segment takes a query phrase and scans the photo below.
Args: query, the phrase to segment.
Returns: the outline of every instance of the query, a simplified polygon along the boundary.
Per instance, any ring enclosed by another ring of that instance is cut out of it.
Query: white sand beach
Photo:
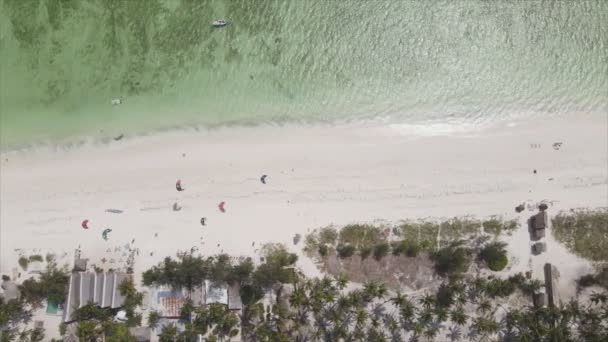
[[[416,136],[398,126],[281,127],[243,128],[167,133],[65,150],[42,148],[35,151],[3,153],[2,157],[0,198],[1,252],[0,272],[10,274],[16,269],[20,249],[26,254],[53,252],[71,263],[74,249],[81,245],[83,256],[100,266],[102,257],[107,259],[106,268],[126,263],[125,243],[140,250],[135,260],[135,273],[141,272],[165,257],[196,247],[204,254],[254,255],[263,242],[282,242],[301,254],[302,243],[293,247],[292,238],[297,233],[304,235],[310,230],[332,224],[471,215],[482,217],[497,215],[521,218],[522,226],[510,239],[511,270],[519,272],[530,268],[530,246],[525,221],[533,212],[514,213],[514,207],[523,202],[550,201],[549,215],[553,215],[561,209],[606,206],[608,201],[607,186],[608,147],[606,118],[582,118],[575,120],[550,120],[489,128],[479,132],[434,136]],[[531,261],[536,272],[541,272],[544,261],[558,262],[563,277],[586,271],[590,264],[571,255],[563,248],[548,245],[549,252]],[[310,259],[301,256],[299,264],[306,273],[313,275],[317,272]],[[180,178],[186,191],[177,192],[174,185]],[[102,240],[102,230],[112,228],[108,241]],[[89,219],[89,229],[81,229],[81,221]],[[218,204],[224,200],[226,213],[218,211]],[[180,211],[172,211],[174,201],[183,207]],[[120,209],[123,213],[107,213],[106,209]],[[259,181],[263,174],[268,175],[266,185]],[[554,142],[563,142],[560,149],[551,147]],[[206,226],[201,226],[200,217],[206,217]]]

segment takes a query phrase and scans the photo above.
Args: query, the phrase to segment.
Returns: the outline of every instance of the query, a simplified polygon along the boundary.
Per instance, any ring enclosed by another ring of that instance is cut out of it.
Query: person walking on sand
[[[185,190],[182,186],[181,181],[179,178],[176,183],[176,190],[180,192]]]

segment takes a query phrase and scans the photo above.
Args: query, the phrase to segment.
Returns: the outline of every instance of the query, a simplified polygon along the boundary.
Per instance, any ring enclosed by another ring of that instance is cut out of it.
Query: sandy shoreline
[[[147,268],[166,256],[196,246],[206,255],[222,251],[236,255],[252,255],[263,242],[283,242],[291,247],[294,234],[331,224],[470,215],[481,217],[499,214],[514,216],[513,206],[524,201],[554,200],[553,212],[564,208],[605,206],[607,202],[607,139],[605,118],[571,121],[556,121],[490,129],[474,135],[422,137],[415,138],[390,127],[249,128],[162,135],[56,152],[46,151],[3,155],[1,173],[1,254],[0,271],[8,273],[17,266],[15,249],[22,248],[71,253],[80,244],[85,255],[97,263],[105,256],[122,259],[122,252],[109,255],[107,251],[134,241],[141,254],[136,260],[136,271]],[[313,263],[302,258],[301,265],[307,272],[314,273]],[[187,191],[178,193],[173,185],[180,178]],[[108,242],[102,239],[101,230],[112,228]],[[79,227],[83,219],[90,219],[90,230]],[[226,213],[220,213],[216,204],[226,201]],[[176,201],[184,208],[178,213],[170,209]],[[262,174],[268,174],[268,185],[258,181]],[[122,214],[106,213],[109,208],[124,210]],[[559,151],[552,148],[553,142],[564,142]],[[204,216],[208,224],[204,228],[198,221]]]

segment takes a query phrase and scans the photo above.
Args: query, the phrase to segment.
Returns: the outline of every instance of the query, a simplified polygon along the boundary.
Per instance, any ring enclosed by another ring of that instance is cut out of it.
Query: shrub
[[[431,257],[435,264],[434,267],[436,272],[442,276],[456,274],[465,272],[468,268],[470,263],[470,251],[467,249],[456,244],[452,244],[439,250],[431,255]]]
[[[29,262],[28,258],[22,256],[22,257],[19,258],[18,262],[21,267],[24,271],[26,271],[28,266]]]
[[[57,265],[50,263],[45,271],[41,273],[39,278],[30,278],[24,281],[19,287],[25,300],[33,305],[37,305],[44,299],[54,303],[64,303],[66,294],[65,290],[68,284],[69,277],[64,273],[56,268]]]
[[[425,250],[429,250],[432,246],[432,242],[428,240],[423,240],[420,244],[421,249]]]
[[[339,238],[339,242],[343,244],[349,244],[354,246],[358,248],[365,247],[370,247],[382,240],[381,239],[381,230],[377,227],[370,225],[353,224],[343,227],[340,231]]]
[[[504,298],[509,296],[515,291],[517,282],[510,279],[505,280],[499,279],[493,279],[486,283],[485,288],[486,292],[489,296],[493,298],[498,297]]]
[[[353,256],[356,250],[356,248],[354,246],[350,245],[338,245],[336,249],[339,257],[342,258],[347,258]]]
[[[506,255],[505,244],[498,242],[494,242],[487,245],[480,251],[479,258],[486,262],[489,268],[493,271],[500,271],[504,269],[508,263],[508,259]]]
[[[583,288],[593,286],[597,284],[597,282],[594,275],[590,274],[586,274],[588,275],[581,276],[577,281],[577,284],[578,286]]]
[[[362,247],[361,249],[360,247],[359,253],[362,260],[364,260],[370,256],[372,252],[372,248],[370,247]]]
[[[373,255],[374,253],[374,258],[378,261],[388,254],[390,248],[388,243],[379,243],[381,244],[377,244],[374,248]]]
[[[314,233],[313,233],[306,235],[304,243],[305,243],[304,251],[308,253],[312,253],[318,249],[319,244],[317,239]]]
[[[590,274],[580,277],[577,281],[578,286],[582,288],[586,287],[595,286],[600,286],[608,289],[608,266],[605,266],[596,273],[598,274]]]
[[[336,229],[330,227],[326,227],[321,229],[319,235],[319,241],[320,243],[329,244],[333,245],[335,242],[338,236]]]
[[[416,243],[412,241],[408,240],[403,240],[399,242],[392,245],[393,249],[393,255],[397,255],[404,254],[409,257],[416,257],[420,251],[420,246]]]
[[[54,262],[55,258],[55,256],[56,255],[48,253],[50,254],[46,254],[45,259],[47,263],[49,263]]]
[[[502,223],[499,219],[495,218],[491,218],[491,219],[485,221],[484,220],[482,224],[484,231],[485,232],[491,234],[498,235],[501,233],[502,227]]]
[[[420,251],[420,247],[415,243],[410,243],[406,246],[405,253],[408,257],[416,257]]]
[[[325,245],[323,244],[318,247],[318,253],[323,257],[327,256],[328,254],[328,247]]]
[[[36,261],[41,262],[43,261],[43,257],[40,255],[32,255],[30,256],[29,257],[29,261],[32,262]]]

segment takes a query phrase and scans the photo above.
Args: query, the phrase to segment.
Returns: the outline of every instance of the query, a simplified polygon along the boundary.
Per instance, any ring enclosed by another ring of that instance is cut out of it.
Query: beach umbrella
[[[108,238],[107,234],[111,232],[112,230],[113,229],[108,229],[110,228],[106,229],[102,232],[102,236],[104,240],[108,240]]]
[[[221,202],[220,202],[218,206],[219,210],[223,213],[225,213],[225,207],[224,209],[225,202],[223,201]]]
[[[82,228],[87,229],[89,228],[88,225],[89,220],[88,219],[84,219],[86,220],[83,220],[81,224]]]

